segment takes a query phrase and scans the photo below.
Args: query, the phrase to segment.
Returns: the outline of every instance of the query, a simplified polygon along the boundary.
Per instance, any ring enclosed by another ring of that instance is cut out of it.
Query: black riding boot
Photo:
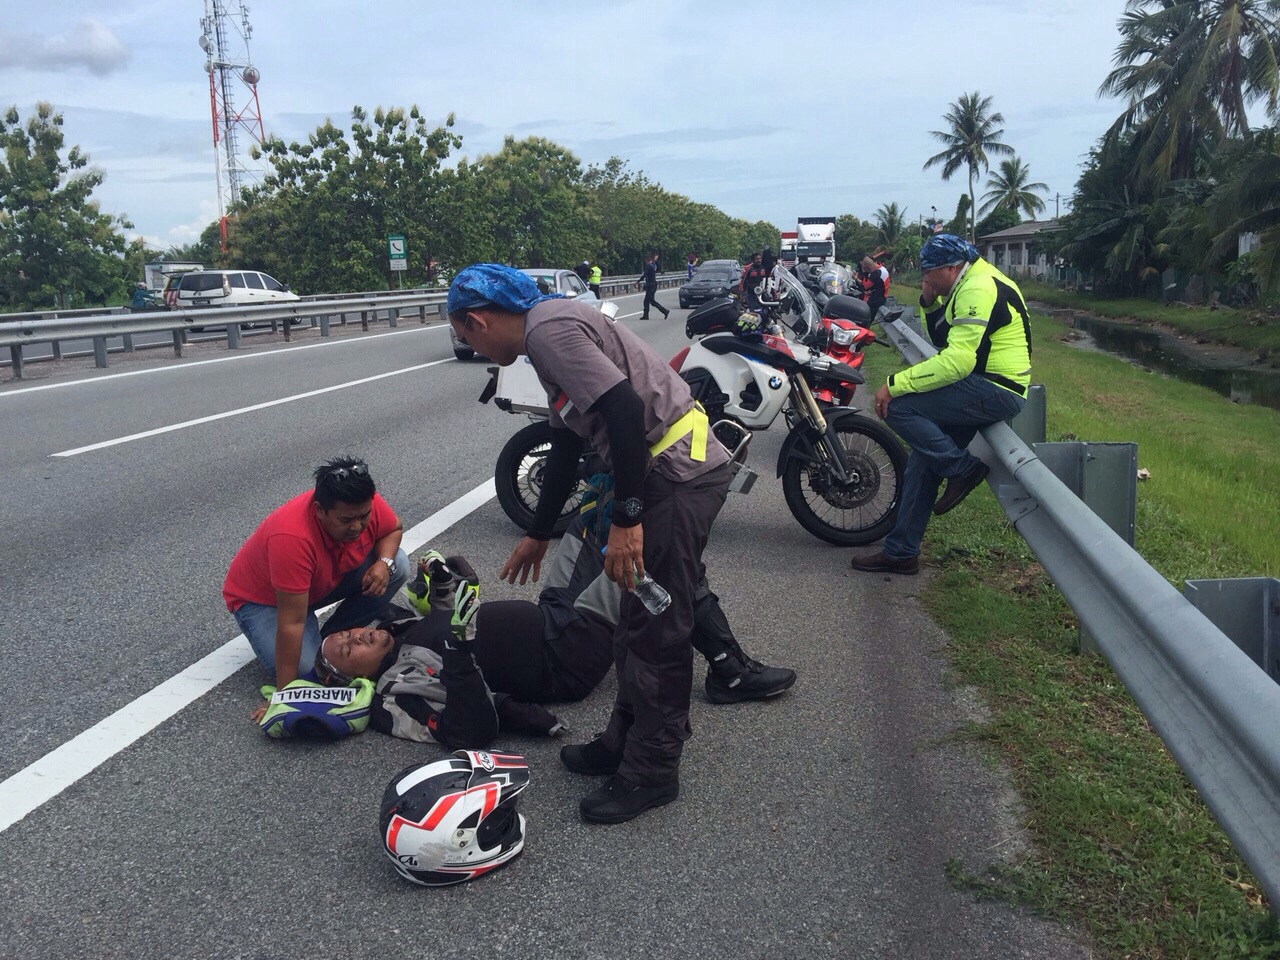
[[[751,658],[743,651],[734,636],[716,596],[704,584],[699,590],[695,601],[692,645],[709,663],[704,685],[709,700],[714,703],[730,703],[744,700],[765,699],[782,693],[794,684],[797,675],[793,670],[766,666]]]

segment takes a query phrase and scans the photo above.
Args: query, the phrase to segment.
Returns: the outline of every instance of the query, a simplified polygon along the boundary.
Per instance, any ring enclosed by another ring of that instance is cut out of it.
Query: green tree
[[[882,245],[890,247],[895,244],[899,236],[905,230],[905,209],[900,210],[896,202],[890,202],[879,207],[874,216],[878,242]]]
[[[991,113],[992,98],[976,92],[961,95],[944,116],[949,126],[947,130],[931,131],[931,135],[946,148],[925,162],[923,169],[940,166],[943,180],[948,180],[963,167],[967,169],[969,188],[968,192],[970,217],[968,232],[971,241],[974,237],[973,209],[976,203],[974,192],[974,178],[989,167],[989,155],[1013,155],[1013,149],[999,140],[1004,131],[999,125],[1005,121],[1001,113]]]
[[[1016,215],[1025,214],[1028,219],[1032,219],[1045,210],[1045,203],[1036,191],[1047,191],[1049,186],[1040,182],[1029,182],[1030,169],[1017,155],[1000,161],[999,171],[990,174],[987,183],[988,191],[983,198],[984,202],[979,211],[979,216],[984,216],[997,209],[1010,210]]]
[[[852,215],[846,214],[838,216],[836,220],[835,235],[837,258],[843,261],[850,261],[856,254],[871,252],[879,241],[877,226]]]
[[[9,108],[0,124],[0,262],[0,306],[17,311],[119,302],[125,291],[125,271],[122,260],[126,242],[121,231],[132,226],[127,220],[102,213],[91,194],[103,182],[103,172],[88,167],[89,158],[77,145],[64,152],[63,116],[43,101],[23,124],[16,107]]]
[[[1248,232],[1259,234],[1260,245],[1235,272],[1252,271],[1263,291],[1274,291],[1280,283],[1280,132],[1273,127],[1253,139],[1222,184],[1215,190],[1207,205],[1209,226],[1214,234],[1213,253],[1234,255],[1239,235]]]
[[[1130,0],[1118,25],[1122,36],[1113,58],[1116,66],[1100,87],[1099,94],[1127,99],[1126,109],[1107,132],[1110,139],[1132,134],[1140,145],[1136,173],[1151,177],[1157,185],[1192,176],[1199,159],[1230,136],[1249,137],[1247,105],[1261,100],[1274,115],[1280,88],[1277,60],[1280,49],[1280,4],[1273,0]]]

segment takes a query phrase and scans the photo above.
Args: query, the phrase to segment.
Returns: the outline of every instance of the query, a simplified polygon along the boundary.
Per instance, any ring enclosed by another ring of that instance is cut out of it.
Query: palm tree
[[[984,205],[979,211],[979,217],[998,209],[1008,209],[1020,214],[1024,212],[1029,219],[1045,210],[1045,201],[1034,191],[1048,191],[1048,186],[1042,182],[1029,183],[1030,169],[1018,156],[1001,161],[999,173],[990,173],[987,183],[988,191],[983,197]]]
[[[1127,98],[1127,107],[1107,133],[1110,139],[1133,131],[1144,141],[1139,163],[1156,184],[1192,176],[1201,152],[1218,147],[1227,136],[1250,137],[1246,106],[1261,99],[1274,115],[1280,88],[1280,0],[1129,0],[1118,24],[1122,36],[1113,58],[1115,68],[1102,83],[1098,94]]]
[[[896,202],[891,202],[880,207],[874,215],[874,220],[881,242],[888,246],[892,246],[905,227],[905,209],[900,210]]]
[[[1209,224],[1216,232],[1212,253],[1221,255],[1235,248],[1240,233],[1251,232],[1259,234],[1260,246],[1253,256],[1263,288],[1273,288],[1280,278],[1280,131],[1273,129],[1252,141],[1245,155],[1234,167],[1228,178],[1215,192],[1208,205]]]
[[[951,127],[945,131],[931,131],[931,135],[947,148],[927,160],[923,166],[925,170],[938,165],[942,166],[942,179],[947,180],[963,166],[968,169],[970,207],[969,234],[972,241],[974,229],[974,180],[980,170],[985,171],[989,166],[988,154],[1010,155],[1014,150],[997,139],[1005,132],[998,126],[1005,121],[1000,113],[990,113],[992,97],[984,97],[976,91],[971,94],[963,94],[957,102],[952,104],[944,117]]]

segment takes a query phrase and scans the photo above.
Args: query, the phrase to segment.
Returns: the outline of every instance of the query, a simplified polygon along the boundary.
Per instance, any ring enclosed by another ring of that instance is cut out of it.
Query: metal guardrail
[[[1263,887],[1275,911],[1280,910],[1280,693],[1280,686],[1063,484],[1006,423],[981,428],[969,450],[990,466],[989,483],[1008,518],[1029,546]],[[937,350],[900,320],[881,324],[908,364],[919,362]]]
[[[60,343],[69,340],[92,340],[96,366],[107,367],[107,338],[123,338],[125,351],[133,350],[132,336],[143,333],[170,332],[175,356],[181,357],[187,331],[206,327],[225,328],[229,350],[240,347],[240,325],[265,322],[283,326],[285,340],[291,340],[291,321],[308,320],[320,328],[321,336],[329,336],[329,317],[360,313],[364,329],[384,311],[391,326],[396,326],[402,311],[417,309],[419,319],[425,323],[429,309],[441,313],[448,289],[439,287],[407,291],[377,291],[250,306],[157,310],[134,313],[118,307],[105,310],[40,311],[26,314],[0,315],[0,348],[8,347],[14,376],[22,379],[24,362],[23,349],[26,345],[53,344],[53,359],[61,359]],[[601,294],[612,295],[636,286],[636,280],[631,277],[602,278]],[[685,272],[659,274],[659,287],[670,287],[686,280]]]

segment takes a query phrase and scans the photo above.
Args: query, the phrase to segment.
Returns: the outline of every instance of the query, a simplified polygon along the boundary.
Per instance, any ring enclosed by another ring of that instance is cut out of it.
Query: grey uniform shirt
[[[565,426],[591,444],[612,467],[606,420],[601,414],[589,412],[598,399],[621,381],[628,380],[644,405],[644,427],[647,446],[652,446],[695,404],[687,385],[659,355],[634,333],[585,303],[566,299],[551,299],[536,304],[526,315],[524,348],[550,401],[552,426]],[[728,452],[708,430],[705,461],[693,461],[690,457],[691,437],[685,437],[650,461],[651,469],[676,483],[692,479],[730,460]]]

